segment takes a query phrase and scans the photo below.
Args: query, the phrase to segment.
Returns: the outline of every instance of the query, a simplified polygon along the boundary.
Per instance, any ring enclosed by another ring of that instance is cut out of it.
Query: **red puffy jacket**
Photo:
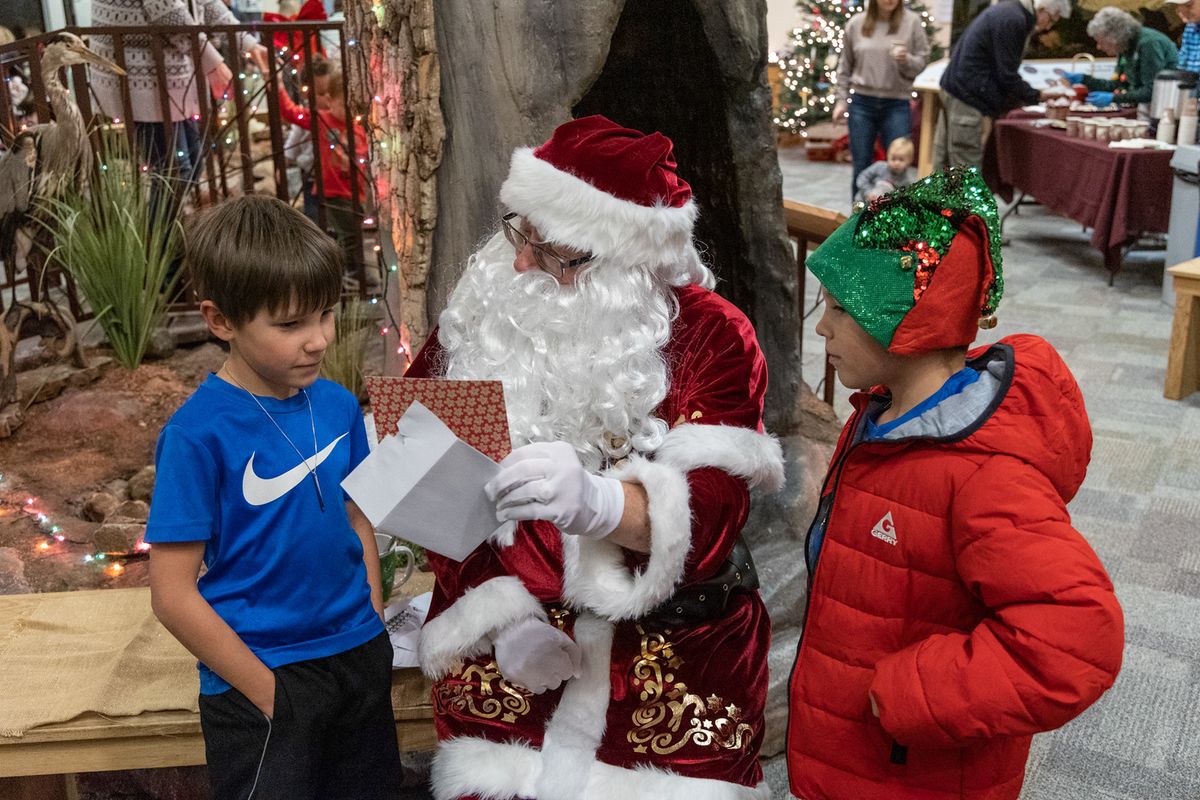
[[[844,429],[821,497],[826,534],[810,584],[809,607],[791,680],[787,754],[792,792],[805,800],[1002,800],[1019,797],[1032,734],[1061,726],[1094,702],[1113,682],[1121,664],[1123,617],[1109,578],[1094,552],[1071,524],[1065,505],[1081,485],[1090,456],[1091,433],[1081,394],[1068,368],[1048,342],[1022,334],[971,355],[972,367],[990,363],[1000,388],[989,408],[957,434],[939,440],[923,437],[852,444],[873,395],[855,395],[855,412]],[[875,697],[881,715],[873,715],[868,694]]]

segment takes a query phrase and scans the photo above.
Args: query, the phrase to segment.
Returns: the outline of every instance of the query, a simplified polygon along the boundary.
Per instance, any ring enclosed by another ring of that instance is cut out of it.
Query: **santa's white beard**
[[[668,390],[668,369],[660,351],[667,342],[678,305],[670,286],[644,269],[607,264],[598,259],[579,275],[576,286],[560,286],[553,277],[539,270],[519,274],[513,269],[514,250],[499,233],[472,257],[440,320],[440,342],[447,353],[446,376],[453,379],[497,379],[503,382],[513,446],[539,441],[565,441],[575,446],[585,466],[596,471],[608,460],[620,459],[633,451],[648,453],[660,446],[668,425],[653,415]]]

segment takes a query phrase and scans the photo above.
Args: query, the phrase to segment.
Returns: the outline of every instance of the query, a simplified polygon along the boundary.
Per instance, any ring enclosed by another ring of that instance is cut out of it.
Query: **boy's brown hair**
[[[198,300],[210,300],[235,327],[249,321],[264,309],[273,314],[290,313],[305,314],[336,305],[340,301],[344,256],[339,245],[296,209],[272,196],[248,195],[225,201],[197,215],[185,234],[185,259]]]

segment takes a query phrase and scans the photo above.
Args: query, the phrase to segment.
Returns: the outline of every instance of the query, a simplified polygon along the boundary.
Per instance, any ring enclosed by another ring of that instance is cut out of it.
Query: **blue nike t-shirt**
[[[337,654],[366,643],[384,630],[372,606],[360,540],[349,523],[341,481],[369,453],[366,432],[357,400],[341,386],[321,378],[306,390],[313,409],[311,420],[304,392],[284,400],[259,396],[262,409],[246,391],[211,375],[170,419],[159,437],[156,455],[156,480],[145,539],[149,543],[205,541],[205,572],[198,581],[199,592],[268,668]],[[201,694],[217,694],[231,687],[201,662],[199,666]],[[323,510],[305,459],[314,461],[324,503]],[[264,407],[288,438],[264,414]]]

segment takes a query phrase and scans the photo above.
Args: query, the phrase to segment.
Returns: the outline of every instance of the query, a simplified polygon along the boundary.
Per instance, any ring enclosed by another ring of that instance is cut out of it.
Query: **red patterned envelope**
[[[366,376],[365,380],[379,440],[396,432],[398,421],[414,400],[418,400],[443,421],[455,435],[498,463],[512,451],[501,381],[457,380],[376,376]]]

